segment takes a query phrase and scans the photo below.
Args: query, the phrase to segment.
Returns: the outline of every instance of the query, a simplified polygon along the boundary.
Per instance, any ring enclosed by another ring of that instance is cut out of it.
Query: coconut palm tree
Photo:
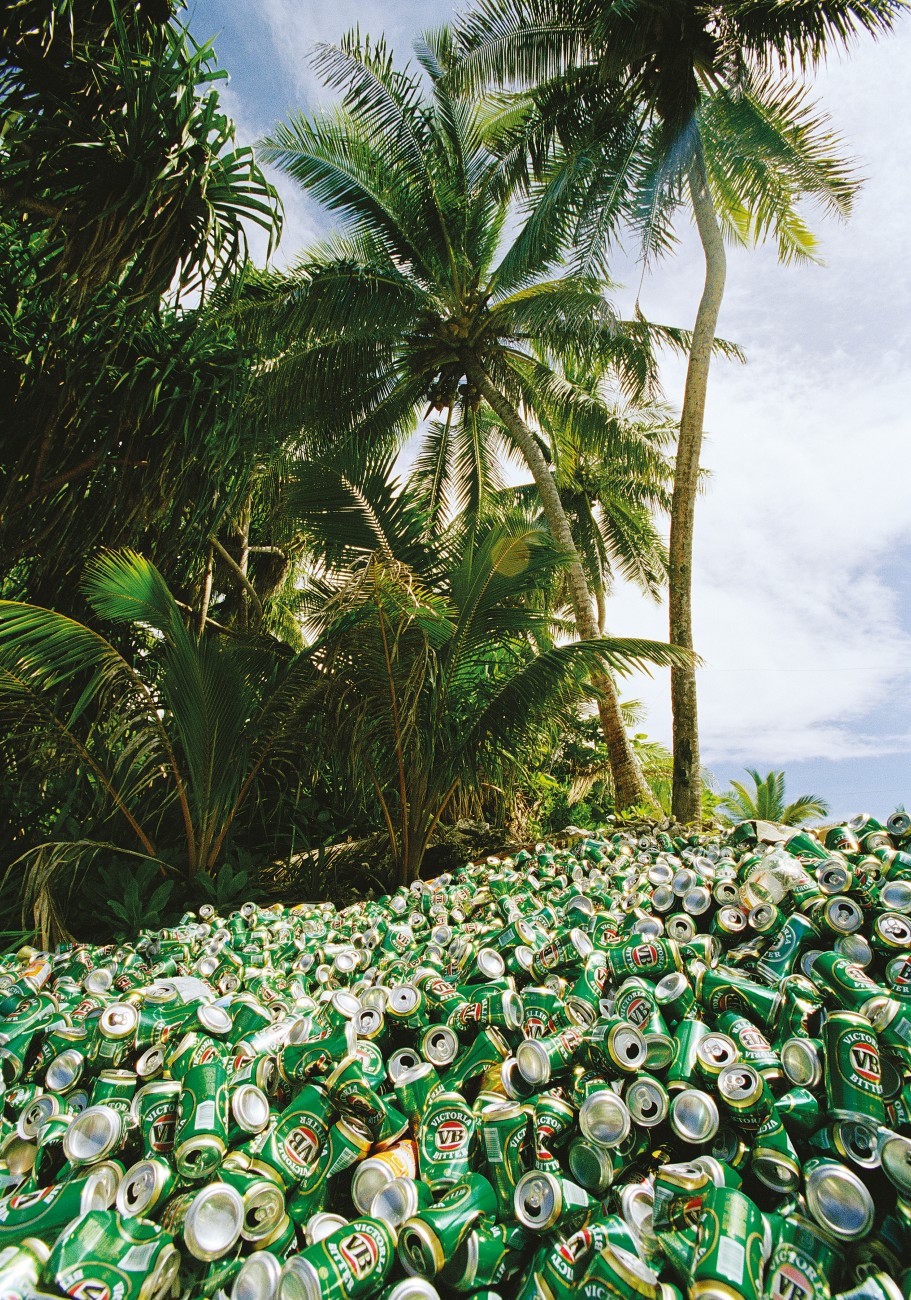
[[[706,276],[692,337],[680,425],[671,516],[669,606],[671,641],[693,647],[691,597],[693,524],[709,367],[726,276],[725,236],[745,243],[772,236],[783,259],[813,256],[814,242],[798,210],[798,201],[806,196],[839,215],[848,213],[857,184],[825,119],[787,73],[812,66],[832,47],[849,44],[858,32],[888,32],[905,5],[903,0],[815,0],[801,5],[749,0],[721,3],[699,0],[479,0],[457,27],[462,59],[459,84],[531,87],[530,94],[501,103],[491,122],[514,179],[534,173],[548,184],[536,204],[541,225],[565,223],[577,246],[580,266],[602,265],[622,226],[639,231],[647,256],[666,251],[674,244],[670,218],[683,201],[691,208],[705,254]],[[686,665],[672,671],[674,734],[674,813],[681,821],[695,820],[700,805],[698,727],[694,668]]]
[[[799,825],[809,820],[823,818],[829,811],[829,805],[820,796],[805,794],[790,803],[785,803],[785,775],[783,771],[770,771],[763,777],[755,769],[746,769],[753,782],[753,790],[748,789],[743,783],[732,781],[730,790],[726,792],[717,805],[717,809],[735,823],[748,820],[759,819],[785,825]]]
[[[261,147],[261,157],[279,167],[343,220],[345,229],[302,258],[292,274],[258,287],[253,312],[277,341],[276,356],[264,372],[263,397],[273,419],[307,430],[307,438],[401,441],[426,414],[441,413],[443,430],[457,423],[470,432],[480,411],[488,407],[529,469],[556,545],[568,556],[567,577],[579,637],[598,637],[593,602],[539,426],[540,412],[560,408],[578,425],[603,419],[603,405],[542,358],[560,354],[614,369],[630,396],[641,396],[655,385],[651,343],[657,334],[680,341],[678,334],[636,321],[624,326],[617,320],[596,277],[562,275],[560,235],[529,221],[504,241],[510,207],[501,194],[499,162],[484,145],[481,117],[473,106],[450,96],[444,76],[452,58],[449,36],[442,32],[419,48],[419,60],[430,81],[429,97],[415,74],[398,71],[384,45],[351,39],[341,47],[321,47],[317,63],[329,85],[343,92],[340,107],[281,123]],[[600,671],[594,681],[621,804],[647,802],[649,796],[628,744],[612,680]]]

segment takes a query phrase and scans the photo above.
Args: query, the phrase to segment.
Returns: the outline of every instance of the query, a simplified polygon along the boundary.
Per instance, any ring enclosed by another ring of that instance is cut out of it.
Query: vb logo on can
[[[108,1286],[99,1280],[87,1279],[74,1284],[66,1293],[75,1300],[111,1300],[111,1292]]]
[[[740,1034],[741,1044],[743,1048],[753,1051],[764,1050],[771,1050],[769,1042],[758,1028],[750,1026],[743,1029]]]
[[[781,1264],[776,1270],[771,1280],[769,1291],[770,1300],[813,1300],[814,1294],[814,1289],[810,1281],[804,1273],[794,1265],[786,1262]]]
[[[556,966],[559,962],[560,958],[560,950],[556,943],[552,943],[541,949],[536,955],[538,965],[546,970]]]
[[[341,1241],[338,1248],[341,1256],[350,1269],[355,1278],[359,1280],[369,1275],[376,1267],[379,1256],[379,1251],[376,1243],[372,1238],[361,1232],[355,1232]]]
[[[654,945],[648,944],[635,946],[631,953],[631,958],[634,965],[641,969],[650,969],[656,967],[659,961],[659,951]]]
[[[177,1119],[176,1111],[172,1110],[161,1114],[154,1119],[149,1128],[149,1144],[152,1150],[159,1152],[167,1152],[173,1148],[174,1143]]]
[[[868,1043],[862,1041],[853,1044],[850,1049],[850,1059],[854,1073],[861,1079],[879,1087],[881,1079],[880,1064],[877,1050]]]
[[[311,1128],[302,1125],[297,1127],[289,1134],[284,1143],[284,1150],[290,1161],[302,1168],[306,1169],[314,1159],[319,1146],[317,1136]]]
[[[436,1130],[435,1139],[436,1151],[443,1153],[449,1153],[457,1151],[467,1143],[468,1136],[465,1124],[460,1119],[449,1119],[443,1121]]]
[[[52,1202],[63,1188],[63,1184],[56,1184],[47,1187],[25,1193],[13,1194],[7,1203],[10,1209],[20,1209],[44,1202]]]
[[[650,1013],[650,1006],[648,1000],[644,998],[633,998],[626,1009],[626,1019],[636,1027],[641,1027],[648,1020]]]

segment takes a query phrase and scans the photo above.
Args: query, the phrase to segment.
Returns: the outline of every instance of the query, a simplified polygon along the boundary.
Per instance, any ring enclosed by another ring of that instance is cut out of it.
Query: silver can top
[[[107,1105],[97,1105],[89,1107],[74,1118],[64,1136],[63,1143],[64,1154],[71,1163],[77,1165],[93,1164],[103,1159],[119,1147],[123,1132],[123,1118],[120,1112]]]
[[[780,1049],[780,1057],[782,1069],[787,1079],[796,1086],[814,1088],[822,1079],[822,1057],[817,1043],[813,1040],[794,1037],[783,1042]]]
[[[589,1095],[582,1103],[579,1110],[579,1125],[583,1135],[593,1142],[605,1147],[616,1146],[623,1142],[629,1134],[631,1126],[631,1115],[626,1103],[613,1091],[605,1087]]]
[[[231,1293],[231,1300],[273,1300],[276,1295],[281,1271],[281,1264],[275,1256],[267,1251],[259,1251],[247,1258],[235,1278]]]
[[[674,1132],[682,1141],[700,1145],[710,1140],[719,1129],[719,1113],[714,1099],[707,1093],[694,1089],[687,1089],[676,1093],[670,1105],[670,1124]]]
[[[879,1150],[880,1161],[884,1172],[903,1197],[911,1196],[911,1141],[907,1136],[885,1131],[881,1135]]]
[[[74,1048],[66,1048],[65,1052],[58,1053],[44,1073],[44,1086],[50,1092],[65,1092],[81,1079],[84,1066],[84,1059],[81,1052],[77,1052]]]
[[[528,1039],[518,1045],[515,1056],[519,1070],[524,1078],[532,1085],[539,1085],[546,1084],[550,1078],[551,1072],[551,1067],[546,1048],[541,1041]]]
[[[305,1238],[308,1246],[312,1246],[327,1237],[338,1229],[346,1226],[348,1220],[340,1215],[323,1211],[312,1215],[305,1225]]]
[[[516,1186],[514,1196],[514,1211],[516,1219],[522,1226],[534,1231],[545,1232],[559,1220],[562,1207],[562,1195],[559,1182],[553,1175],[543,1171],[531,1171],[522,1176]]]
[[[819,1225],[841,1240],[858,1240],[869,1234],[874,1218],[874,1204],[870,1193],[860,1178],[845,1166],[833,1161],[821,1161],[805,1173],[805,1192],[806,1202],[812,1216]]]
[[[571,1143],[568,1153],[568,1163],[572,1177],[577,1184],[594,1195],[603,1196],[611,1185],[614,1175],[614,1167],[608,1151],[582,1137],[578,1137]]]
[[[201,1026],[210,1034],[218,1036],[227,1035],[232,1029],[232,1019],[224,1007],[213,1004],[203,1004],[197,1008],[197,1018]]]
[[[487,947],[479,950],[476,957],[477,969],[488,979],[500,979],[505,972],[505,963],[503,957],[495,949]]]
[[[232,1118],[239,1128],[250,1134],[260,1133],[268,1124],[270,1116],[270,1106],[268,1098],[261,1088],[253,1084],[245,1083],[235,1087],[231,1093],[230,1104]]]
[[[669,1109],[669,1099],[667,1091],[659,1081],[644,1076],[633,1080],[625,1090],[624,1098],[632,1120],[643,1127],[650,1128],[662,1123],[667,1116]]]
[[[161,1162],[153,1159],[138,1162],[127,1171],[117,1190],[116,1197],[116,1209],[125,1217],[141,1216],[150,1207],[156,1204],[168,1179],[169,1168]]]
[[[221,1258],[231,1250],[240,1238],[244,1222],[244,1206],[242,1198],[235,1188],[225,1183],[215,1182],[203,1188],[195,1197],[187,1212],[183,1233],[187,1249],[195,1258],[205,1262],[210,1262]]]
[[[369,1205],[369,1217],[381,1219],[395,1229],[418,1212],[419,1204],[417,1188],[414,1180],[402,1176],[393,1179],[380,1188]]]

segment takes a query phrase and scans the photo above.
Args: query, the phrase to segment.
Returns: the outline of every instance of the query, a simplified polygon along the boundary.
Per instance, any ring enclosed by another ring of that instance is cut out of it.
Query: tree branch
[[[242,587],[249,595],[257,612],[258,620],[262,622],[264,615],[262,604],[255,589],[232,556],[215,537],[210,537],[210,542],[216,551],[231,571]]]

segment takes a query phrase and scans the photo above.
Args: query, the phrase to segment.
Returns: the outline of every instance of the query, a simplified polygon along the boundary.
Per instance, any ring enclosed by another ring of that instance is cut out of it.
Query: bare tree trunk
[[[726,278],[726,257],[722,236],[707,181],[701,149],[690,167],[688,178],[694,213],[705,256],[706,270],[704,287],[693,332],[680,425],[672,499],[669,556],[669,629],[671,642],[692,651],[692,566],[694,517],[709,368]],[[682,823],[693,823],[701,817],[701,783],[695,667],[683,666],[671,668],[673,728],[673,814]]]
[[[481,366],[470,366],[467,371],[468,378],[503,422],[522,454],[537,486],[544,514],[554,539],[566,554],[573,556],[567,574],[579,639],[597,639],[600,633],[593,609],[591,593],[573,539],[569,523],[549,464],[532,432],[508,399],[499,391]],[[599,694],[598,709],[611,764],[617,806],[621,809],[640,804],[657,809],[655,798],[641,774],[624,727],[615,685],[610,675],[605,672],[592,675],[592,682]]]
[[[244,582],[248,584],[248,573],[250,549],[250,528],[252,509],[252,494],[248,492],[243,505],[239,522],[240,550],[238,568]],[[240,618],[240,627],[247,628],[249,619],[249,606],[248,593],[249,587],[245,587],[241,593]],[[262,618],[262,610],[260,605],[259,614]]]
[[[207,619],[213,584],[214,560],[214,547],[210,544],[208,548],[206,566],[203,579],[200,611],[198,625],[198,635],[202,637]]]

